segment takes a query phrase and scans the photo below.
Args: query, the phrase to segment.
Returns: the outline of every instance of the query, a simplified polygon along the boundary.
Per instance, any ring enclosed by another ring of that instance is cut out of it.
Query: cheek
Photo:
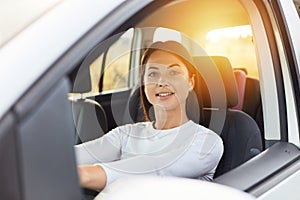
[[[184,89],[186,88],[190,88],[190,83],[188,82],[190,82],[188,78],[184,77],[175,77],[177,78],[173,78],[172,81],[172,82],[175,87]]]
[[[190,87],[191,87],[190,84],[189,84],[185,81],[183,82],[177,82],[175,88],[176,86],[176,90],[178,91],[177,95],[180,96],[180,99],[186,99],[189,93]]]
[[[154,102],[151,100],[155,97],[152,96],[155,96],[155,88],[151,85],[144,85],[144,90],[146,97],[150,103]]]

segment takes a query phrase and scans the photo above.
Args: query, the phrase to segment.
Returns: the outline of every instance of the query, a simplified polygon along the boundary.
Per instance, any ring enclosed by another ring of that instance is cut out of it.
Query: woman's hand
[[[104,188],[106,184],[107,180],[107,178],[105,172],[101,166],[97,165],[81,165],[79,166],[78,167],[78,172],[80,185],[85,188],[91,189],[94,190],[100,190]]]

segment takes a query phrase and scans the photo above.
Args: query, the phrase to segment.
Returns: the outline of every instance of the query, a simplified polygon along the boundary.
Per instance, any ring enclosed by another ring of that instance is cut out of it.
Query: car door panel
[[[28,105],[31,109],[26,113],[22,113],[17,109],[15,110],[18,117],[17,133],[16,133],[18,161],[20,179],[20,183],[22,194],[22,199],[65,199],[69,198],[76,199],[80,199],[80,192],[77,177],[75,155],[72,147],[74,142],[74,127],[71,112],[71,105],[67,98],[67,94],[70,90],[70,84],[66,78],[59,81],[51,87],[48,91],[44,91],[42,87],[33,88],[28,93],[24,102],[20,99],[20,104],[24,107],[23,112]],[[36,102],[33,108],[30,100],[34,100],[39,92],[41,93],[46,92],[47,96]]]
[[[7,199],[16,200],[21,199],[21,194],[19,182],[20,181],[19,170],[19,164],[17,152],[16,128],[15,126],[16,122],[16,118],[12,111],[7,114],[0,121],[0,159],[1,167],[0,174],[1,186],[0,199]]]
[[[260,196],[264,192],[271,188],[273,186],[266,188],[266,184],[272,179],[281,174],[285,174],[281,178],[271,182],[275,185],[290,175],[284,172],[288,171],[290,166],[296,163],[300,162],[300,151],[298,147],[292,144],[284,142],[280,142],[275,144],[257,156],[251,159],[245,163],[240,166],[221,176],[216,178],[214,181],[218,183],[224,184],[241,190],[246,191],[256,196]],[[297,164],[297,170],[300,170],[300,165]]]

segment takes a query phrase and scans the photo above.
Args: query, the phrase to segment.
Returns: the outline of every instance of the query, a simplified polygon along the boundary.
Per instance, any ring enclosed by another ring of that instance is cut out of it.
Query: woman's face
[[[144,80],[144,88],[146,96],[148,100],[152,105],[161,107],[166,110],[179,109],[185,109],[186,100],[189,92],[193,89],[194,83],[193,77],[190,79],[188,71],[185,65],[179,58],[172,54],[161,50],[157,50],[150,55],[147,62],[145,67]]]

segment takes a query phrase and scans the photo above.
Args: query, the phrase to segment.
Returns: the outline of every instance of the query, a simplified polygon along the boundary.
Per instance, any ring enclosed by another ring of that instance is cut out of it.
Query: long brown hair
[[[152,104],[148,100],[144,91],[144,80],[145,66],[149,58],[152,53],[158,50],[165,51],[174,55],[180,59],[185,65],[188,70],[189,76],[190,78],[194,77],[195,84],[194,85],[193,92],[189,92],[186,104],[186,109],[188,118],[192,120],[196,123],[201,123],[203,116],[202,110],[203,106],[201,94],[199,77],[199,73],[197,69],[194,64],[193,59],[185,47],[181,44],[175,41],[167,41],[165,42],[156,42],[151,44],[144,52],[141,61],[140,89],[140,97],[141,105],[143,109],[145,118],[147,121],[151,121],[155,120],[154,112]]]

